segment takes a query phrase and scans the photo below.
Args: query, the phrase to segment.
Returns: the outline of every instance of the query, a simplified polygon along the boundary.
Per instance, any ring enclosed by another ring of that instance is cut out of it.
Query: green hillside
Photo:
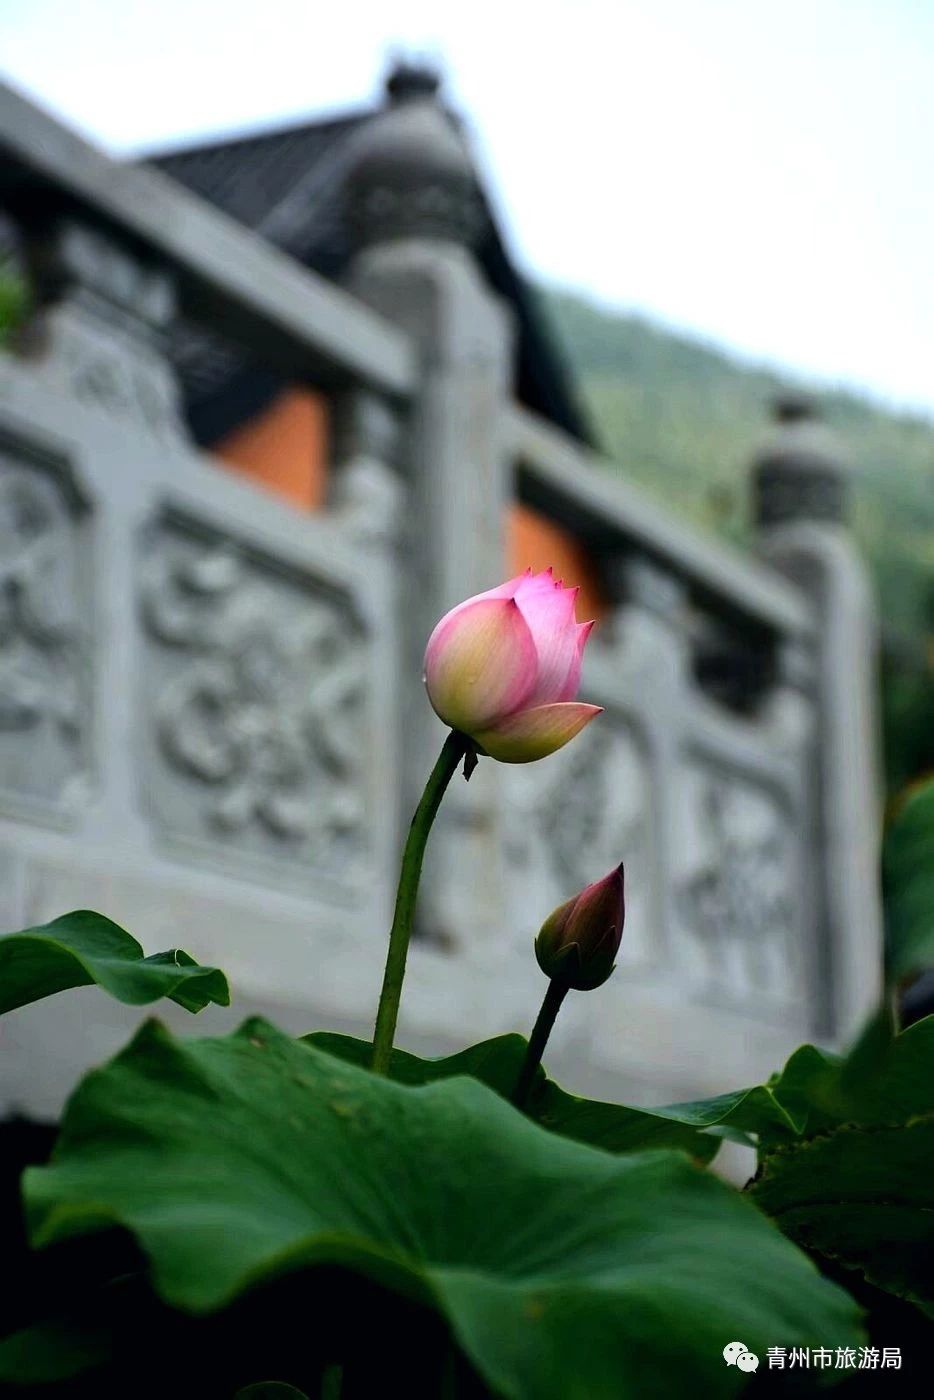
[[[571,294],[549,291],[542,295],[546,315],[573,368],[603,448],[628,476],[695,523],[742,543],[749,537],[749,462],[767,426],[770,401],[780,389],[809,387],[768,370],[748,366],[710,345],[662,329],[638,317],[605,311]],[[854,468],[856,533],[874,572],[886,632],[886,726],[890,779],[897,784],[922,767],[934,766],[934,530],[934,418],[891,412],[854,393],[815,391],[825,416],[837,429]]]

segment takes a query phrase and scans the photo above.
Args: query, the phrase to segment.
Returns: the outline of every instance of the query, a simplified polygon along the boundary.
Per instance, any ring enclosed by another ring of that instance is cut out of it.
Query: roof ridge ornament
[[[470,153],[455,117],[439,99],[440,77],[437,71],[423,62],[398,61],[386,80],[388,103],[369,119],[354,142],[354,157],[347,172],[345,188],[347,223],[357,249],[406,238],[441,240],[469,247],[475,246],[484,222],[484,205]]]
[[[387,100],[391,105],[415,99],[435,98],[441,86],[441,74],[439,68],[426,59],[397,58],[387,76],[384,84]]]

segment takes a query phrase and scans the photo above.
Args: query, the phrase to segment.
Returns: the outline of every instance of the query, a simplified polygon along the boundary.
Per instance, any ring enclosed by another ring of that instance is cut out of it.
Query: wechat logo
[[[723,1356],[728,1366],[735,1365],[744,1372],[755,1372],[759,1364],[759,1359],[757,1355],[749,1351],[743,1342],[733,1341],[723,1348]]]

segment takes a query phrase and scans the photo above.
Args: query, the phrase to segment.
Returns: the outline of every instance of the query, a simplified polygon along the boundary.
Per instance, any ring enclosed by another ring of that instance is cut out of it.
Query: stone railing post
[[[820,904],[812,923],[822,943],[817,963],[827,980],[827,997],[820,1032],[838,1043],[852,1036],[876,1003],[880,989],[882,933],[878,869],[878,834],[881,794],[879,780],[876,665],[878,630],[868,577],[847,526],[849,493],[848,469],[835,440],[804,397],[789,396],[776,402],[776,429],[755,458],[754,470],[755,511],[762,556],[799,586],[814,602],[818,631],[815,677],[818,713],[809,857],[814,866],[806,882]]]
[[[181,420],[177,385],[166,355],[166,334],[175,313],[174,289],[169,274],[147,265],[108,234],[64,216],[25,230],[26,261],[32,282],[34,312],[20,334],[16,347],[55,388],[84,403],[131,422],[136,429],[166,441],[187,436]]]
[[[421,683],[423,649],[435,621],[455,603],[500,581],[504,575],[504,523],[509,490],[502,417],[510,384],[512,332],[506,310],[484,284],[472,247],[481,230],[482,207],[470,158],[458,130],[437,99],[437,78],[421,69],[401,69],[390,78],[388,107],[364,129],[347,189],[347,215],[357,247],[345,284],[361,299],[409,333],[419,353],[421,373],[401,457],[406,494],[400,538],[402,661],[400,839],[443,737],[443,727],[432,716]],[[432,850],[420,901],[420,930],[428,937],[453,946],[476,941],[478,926],[494,928],[501,914],[494,764],[482,764],[468,789],[459,777],[453,785],[432,838]]]

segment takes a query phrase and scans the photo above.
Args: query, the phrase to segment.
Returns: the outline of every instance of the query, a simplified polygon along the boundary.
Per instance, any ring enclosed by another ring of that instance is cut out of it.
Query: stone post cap
[[[401,102],[419,98],[434,98],[441,87],[441,73],[435,66],[425,61],[400,59],[395,62],[385,78],[384,89],[389,102]]]
[[[850,468],[846,455],[835,433],[822,421],[814,400],[804,392],[790,391],[777,396],[772,405],[774,427],[757,452],[753,464],[753,482],[756,525],[765,527],[802,520],[844,523],[848,516]]]
[[[438,239],[473,246],[483,225],[484,207],[470,153],[456,121],[439,98],[440,78],[435,69],[420,63],[400,62],[391,70],[385,82],[386,104],[361,131],[346,182],[348,222],[357,249],[402,238]]]

